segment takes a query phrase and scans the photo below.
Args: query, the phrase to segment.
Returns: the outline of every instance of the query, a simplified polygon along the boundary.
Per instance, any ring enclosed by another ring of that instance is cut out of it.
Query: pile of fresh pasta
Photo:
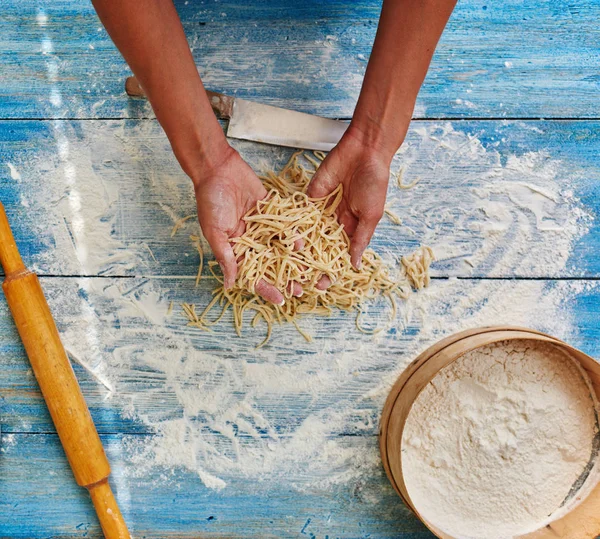
[[[331,315],[336,309],[357,311],[357,329],[368,332],[360,326],[359,316],[363,302],[384,296],[392,303],[392,320],[396,314],[396,299],[406,299],[413,287],[419,289],[429,284],[429,266],[433,259],[431,248],[421,247],[410,256],[402,258],[402,267],[393,272],[374,251],[368,249],[363,255],[360,269],[354,269],[350,260],[348,236],[336,218],[336,211],[343,194],[341,185],[325,198],[309,198],[306,193],[309,182],[325,154],[315,151],[316,160],[307,154],[297,152],[279,174],[269,173],[261,178],[269,191],[269,195],[244,217],[246,229],[243,235],[232,240],[234,252],[238,261],[238,275],[234,287],[224,289],[222,277],[217,273],[217,264],[213,260],[208,264],[211,274],[220,283],[213,292],[213,300],[198,314],[194,304],[182,304],[190,325],[206,330],[223,319],[227,311],[231,308],[236,332],[241,335],[246,312],[252,312],[251,326],[255,327],[263,320],[267,326],[267,335],[259,347],[268,342],[274,324],[292,323],[309,342],[311,337],[298,324],[299,317],[306,314]],[[285,295],[285,303],[281,306],[269,303],[256,294],[255,286],[261,279],[273,285]],[[201,277],[204,265],[200,239],[192,235],[201,257],[197,283]],[[332,282],[328,288],[321,290],[315,285],[325,276]],[[293,282],[302,286],[302,296],[296,297],[293,293]],[[220,307],[218,315],[211,314]]]

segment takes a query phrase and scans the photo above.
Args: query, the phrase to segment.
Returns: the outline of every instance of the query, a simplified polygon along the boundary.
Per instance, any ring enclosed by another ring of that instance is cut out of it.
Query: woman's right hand
[[[190,174],[194,184],[199,221],[204,235],[211,247],[224,275],[224,288],[230,288],[234,285],[238,269],[236,260],[230,240],[243,234],[245,229],[244,215],[255,206],[257,202],[268,194],[261,181],[249,166],[232,147],[227,144],[215,161],[209,166],[203,166]],[[284,295],[272,285],[264,281],[256,283],[256,292],[267,301],[279,305],[283,305]]]

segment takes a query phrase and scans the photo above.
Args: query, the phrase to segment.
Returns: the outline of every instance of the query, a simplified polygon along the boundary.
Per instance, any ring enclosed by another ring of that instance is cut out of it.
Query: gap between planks
[[[448,280],[453,279],[479,281],[483,280],[494,281],[600,281],[600,276],[532,276],[468,276],[450,276],[438,275],[436,276],[430,276],[431,280]],[[51,279],[65,279],[69,278],[76,279],[144,279],[162,280],[195,280],[197,275],[147,275],[143,274],[137,275],[102,275],[68,274],[65,275],[37,273],[38,278]],[[0,277],[5,276],[0,271]]]
[[[492,116],[432,116],[430,117],[416,117],[411,119],[412,122],[451,121],[459,122],[466,121],[516,121],[539,122],[558,121],[581,122],[600,121],[600,116],[585,116],[573,117],[551,116],[539,117],[517,116],[504,116],[500,117]],[[140,116],[94,117],[85,117],[68,116],[64,117],[8,117],[4,118],[0,117],[0,122],[33,121],[45,122],[46,121],[128,121],[132,120],[137,121],[156,121],[156,117]],[[350,122],[352,117],[338,117],[330,119]],[[261,102],[252,97],[250,101]]]

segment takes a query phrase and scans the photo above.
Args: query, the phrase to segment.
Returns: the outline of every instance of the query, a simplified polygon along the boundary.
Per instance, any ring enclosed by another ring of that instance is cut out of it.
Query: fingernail
[[[282,299],[280,303],[278,304],[280,307],[285,305],[285,299]]]

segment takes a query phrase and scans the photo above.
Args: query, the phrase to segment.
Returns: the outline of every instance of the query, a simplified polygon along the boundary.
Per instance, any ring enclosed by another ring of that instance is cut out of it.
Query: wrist
[[[188,136],[180,141],[172,141],[173,150],[183,170],[192,180],[194,184],[198,183],[212,171],[218,168],[228,157],[230,153],[234,151],[228,142],[219,124],[216,122],[218,128],[208,131],[196,131],[192,136]]]
[[[357,110],[351,122],[347,132],[349,136],[356,140],[366,149],[377,154],[383,159],[391,162],[393,157],[400,147],[404,140],[411,118],[411,111],[406,112],[396,117],[393,122],[378,118],[366,113],[362,113]]]

